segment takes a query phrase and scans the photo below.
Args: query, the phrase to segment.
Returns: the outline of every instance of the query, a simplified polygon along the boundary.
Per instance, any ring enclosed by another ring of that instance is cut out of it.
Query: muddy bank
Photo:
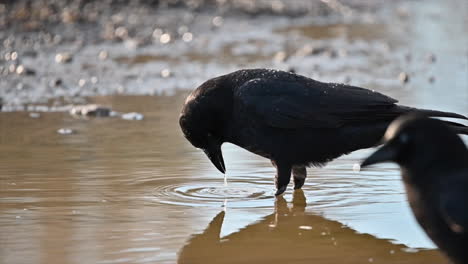
[[[290,70],[323,81],[343,82],[378,90],[390,94],[412,93],[421,87],[431,92],[443,93],[449,83],[454,93],[460,93],[460,100],[467,100],[468,42],[465,32],[468,4],[461,0],[452,0],[442,3],[434,1],[370,1],[358,0],[336,1],[244,1],[132,1],[128,4],[118,1],[24,1],[0,3],[0,96],[3,102],[3,111],[25,110],[32,109],[31,104],[52,106],[54,110],[67,109],[66,105],[87,103],[89,97],[100,95],[172,95],[178,90],[190,90],[209,78],[243,68],[263,67]]]
[[[335,43],[321,39],[328,38],[329,32],[326,28],[318,30],[322,36],[310,36],[301,33],[302,27],[327,24],[342,25],[345,32],[348,25],[382,23],[385,7],[382,1],[343,1],[302,1],[206,1],[132,1],[127,5],[120,1],[8,1],[0,6],[0,41],[2,45],[0,60],[0,95],[3,99],[4,110],[21,110],[25,104],[35,103],[57,105],[72,103],[82,103],[85,96],[120,94],[171,94],[178,89],[190,89],[210,77],[243,67],[267,67],[285,69],[297,67],[295,59],[311,55],[318,57],[319,62],[307,63],[310,70],[301,73],[321,72],[322,57],[333,59],[355,51],[367,56],[369,45],[358,42],[351,45],[348,51],[348,42],[342,39]],[[376,44],[377,49],[387,48],[385,43]],[[334,37],[343,37],[338,28]]]

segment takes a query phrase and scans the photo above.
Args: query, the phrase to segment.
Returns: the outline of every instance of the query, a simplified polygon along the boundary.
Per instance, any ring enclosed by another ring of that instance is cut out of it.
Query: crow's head
[[[450,127],[441,120],[428,118],[421,115],[410,114],[396,119],[388,128],[383,139],[385,145],[375,152],[364,161],[361,166],[364,167],[369,165],[388,161],[395,162],[405,169],[422,171],[435,164],[442,166],[450,166],[450,164],[457,164],[465,159],[467,154],[467,150],[463,142]]]
[[[225,142],[225,129],[230,115],[232,96],[230,97],[229,89],[223,89],[222,82],[218,79],[213,79],[204,83],[189,95],[186,100],[179,118],[179,123],[184,135],[191,144],[195,147],[203,150],[213,164],[220,172],[225,173],[225,166],[221,149],[221,145]]]

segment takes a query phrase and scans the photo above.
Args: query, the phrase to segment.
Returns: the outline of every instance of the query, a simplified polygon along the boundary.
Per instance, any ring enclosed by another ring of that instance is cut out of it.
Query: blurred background
[[[363,172],[351,169],[373,150],[361,150],[338,159],[323,168],[310,168],[304,191],[294,193],[290,189],[280,200],[274,197],[274,171],[269,162],[228,143],[223,146],[227,170],[227,183],[201,152],[194,148],[183,138],[178,125],[178,115],[187,94],[207,79],[243,68],[271,68],[295,72],[321,81],[346,83],[376,90],[398,99],[402,104],[468,114],[468,2],[464,0],[184,0],[123,1],[57,0],[2,0],[0,7],[0,263],[351,263],[442,263],[441,256],[416,223],[407,206],[398,168],[388,163]]]

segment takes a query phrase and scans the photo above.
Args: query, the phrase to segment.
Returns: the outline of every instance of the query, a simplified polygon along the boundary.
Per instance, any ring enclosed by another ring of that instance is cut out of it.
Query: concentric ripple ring
[[[164,184],[166,181],[158,183],[159,186],[153,190],[153,196],[156,201],[167,204],[180,205],[198,207],[223,207],[227,202],[227,206],[232,208],[271,207],[274,203],[274,190],[271,184],[251,179],[237,179],[230,181],[226,186],[221,179],[212,179],[207,178],[203,179],[198,179],[194,183],[192,178],[182,182],[178,180],[174,183]]]

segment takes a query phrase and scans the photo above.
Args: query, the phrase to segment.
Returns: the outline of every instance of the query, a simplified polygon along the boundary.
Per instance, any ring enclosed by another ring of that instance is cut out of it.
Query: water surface
[[[40,118],[31,118],[28,112],[0,112],[0,263],[304,263],[444,263],[440,254],[416,223],[408,207],[397,166],[384,164],[359,172],[353,172],[353,165],[359,162],[373,150],[361,150],[335,160],[323,168],[310,168],[303,191],[293,192],[291,186],[283,197],[274,198],[273,169],[269,161],[229,144],[223,146],[227,170],[227,183],[202,152],[192,147],[183,137],[178,126],[178,115],[187,92],[172,92],[174,96],[108,96],[87,98],[89,102],[107,105],[120,112],[141,112],[145,118],[139,122],[113,118],[76,119],[67,113],[41,113]],[[417,2],[408,2],[402,6],[416,12],[393,25],[390,33],[388,25],[333,25],[319,26],[289,25],[285,31],[300,35],[301,45],[314,41],[323,44],[344,45],[349,54],[334,60],[325,55],[300,57],[292,55],[287,62],[298,69],[300,73],[325,81],[352,75],[351,83],[378,90],[399,99],[404,104],[468,114],[468,74],[466,26],[461,25],[459,18],[467,11],[457,7],[455,0],[443,4],[434,0],[420,6]],[[152,69],[154,61],[169,58],[140,55],[135,57],[129,55],[115,60],[137,75],[144,69]],[[198,63],[228,60],[233,55],[244,61],[261,60],[254,65],[274,67],[266,57],[229,53],[221,60],[201,58]],[[181,67],[197,67],[194,76],[201,70],[208,75],[236,68],[231,65],[202,67],[190,65],[184,60]],[[159,87],[149,74],[134,86],[145,92]],[[404,85],[399,83],[396,77],[402,68],[410,74],[410,82]],[[181,84],[176,71],[172,79],[161,80],[176,86]],[[69,128],[76,132],[70,135],[57,134],[59,128]],[[436,61],[428,64],[426,56],[431,53],[436,55]],[[350,40],[342,40],[343,33]],[[316,38],[331,39],[322,42]]]
[[[0,155],[1,189],[0,225],[2,263],[30,263],[33,259],[40,263],[175,263],[203,263],[212,258],[219,263],[239,263],[234,260],[253,261],[260,263],[309,263],[312,259],[330,264],[345,258],[351,263],[371,261],[378,263],[426,263],[441,258],[416,224],[407,207],[397,168],[391,165],[385,165],[362,172],[353,172],[352,167],[371,151],[359,151],[334,161],[324,168],[309,169],[309,177],[302,192],[294,192],[290,189],[279,199],[274,198],[273,169],[269,162],[232,145],[223,146],[228,173],[226,186],[221,174],[212,166],[202,152],[190,146],[178,129],[178,111],[186,93],[171,97],[100,97],[91,99],[96,102],[110,105],[122,111],[138,111],[146,115],[143,121],[131,121],[115,118],[77,119],[66,113],[44,113],[38,118],[31,118],[24,112],[2,113],[0,117],[0,135],[2,151]],[[76,133],[69,135],[61,135],[55,132],[62,127],[72,128]]]

